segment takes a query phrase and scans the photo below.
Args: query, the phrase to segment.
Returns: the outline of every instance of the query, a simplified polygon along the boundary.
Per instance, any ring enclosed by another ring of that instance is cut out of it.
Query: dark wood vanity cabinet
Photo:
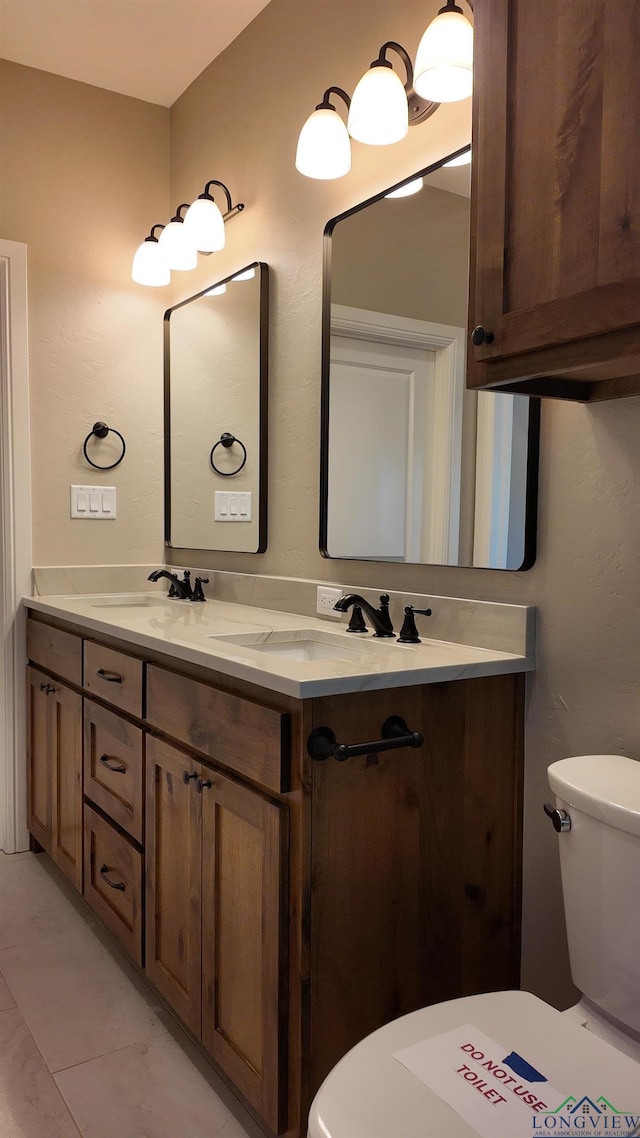
[[[632,0],[474,0],[475,55],[468,386],[586,401],[640,394],[640,1]]]
[[[67,674],[78,773],[84,720],[84,897],[189,1030],[226,1079],[271,1134],[304,1138],[309,1105],[323,1078],[351,1046],[384,1023],[426,1004],[519,984],[523,675],[503,675],[299,700],[163,656],[139,658],[124,641],[106,645],[35,619],[29,621],[31,712],[30,830],[56,859],[52,825],[49,706],[40,685],[60,687],[59,674]],[[344,761],[311,759],[306,746],[310,733],[328,727],[340,743],[371,744],[365,754]],[[390,716],[399,716],[425,739],[421,747],[378,752],[374,746]],[[80,772],[74,799],[76,841],[82,842]],[[72,676],[61,658],[70,646],[76,665]]]
[[[147,750],[146,974],[229,1078],[276,1134],[283,1130],[287,1079],[281,1065],[286,1049],[286,989],[284,969],[287,953],[286,919],[286,806],[269,801],[262,794],[194,761],[192,754],[149,736]]]

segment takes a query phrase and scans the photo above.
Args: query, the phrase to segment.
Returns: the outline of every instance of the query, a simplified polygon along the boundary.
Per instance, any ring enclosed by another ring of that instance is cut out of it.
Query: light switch
[[[113,520],[116,516],[116,487],[77,486],[71,485],[70,490],[70,518],[82,518],[92,520]]]
[[[214,502],[214,520],[225,522],[251,522],[252,508],[251,502],[252,496],[251,492],[216,491]]]

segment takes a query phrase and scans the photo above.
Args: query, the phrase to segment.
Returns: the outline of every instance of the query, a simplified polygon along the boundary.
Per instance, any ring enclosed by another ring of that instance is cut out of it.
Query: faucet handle
[[[193,599],[193,592],[190,578],[191,574],[189,569],[185,569],[183,573],[183,578],[182,585],[184,592],[184,599]]]
[[[168,598],[181,599],[179,590],[176,586],[175,582],[172,581],[167,595]]]
[[[192,594],[191,600],[195,602],[204,602],[206,599],[202,588],[202,584],[209,583],[209,578],[203,578],[196,576]]]
[[[421,642],[415,622],[414,614],[429,616],[433,613],[430,608],[422,609],[409,605],[404,608],[405,616],[404,621],[399,635],[397,639],[398,643],[407,644],[419,644]]]

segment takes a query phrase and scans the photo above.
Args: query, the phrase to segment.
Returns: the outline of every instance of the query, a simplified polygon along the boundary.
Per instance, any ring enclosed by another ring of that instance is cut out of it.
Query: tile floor
[[[260,1138],[261,1133],[173,1020],[45,857],[29,853],[7,855],[0,852],[0,1138]]]

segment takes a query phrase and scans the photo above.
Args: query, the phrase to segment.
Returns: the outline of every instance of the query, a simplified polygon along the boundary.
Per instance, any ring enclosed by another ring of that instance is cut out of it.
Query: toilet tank
[[[570,815],[572,829],[559,833],[559,844],[564,904],[572,976],[575,984],[595,1005],[624,1025],[640,1035],[640,762],[617,755],[590,755],[569,758],[553,763],[548,770],[549,782],[559,807]]]

